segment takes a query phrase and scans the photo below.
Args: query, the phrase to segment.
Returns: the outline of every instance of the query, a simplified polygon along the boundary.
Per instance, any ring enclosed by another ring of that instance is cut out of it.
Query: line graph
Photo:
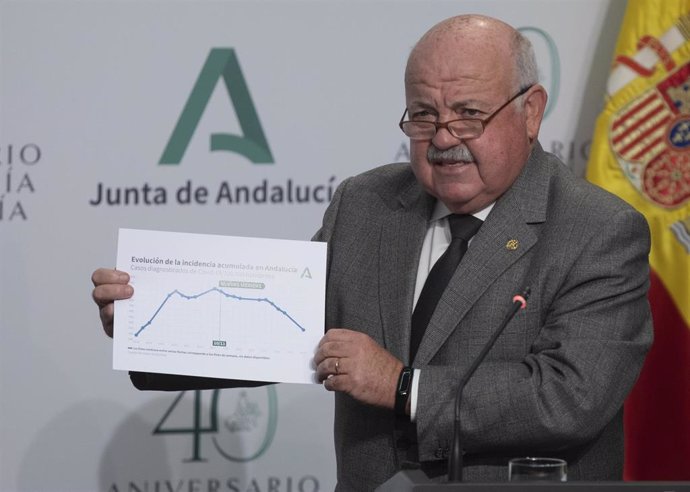
[[[324,332],[325,312],[326,245],[314,242],[121,229],[119,233],[117,268],[129,273],[129,283],[134,291],[132,297],[115,302],[113,368],[123,370],[244,380],[310,383],[316,382],[313,357]]]
[[[183,293],[176,289],[169,293],[148,321],[143,325],[139,329],[133,336],[138,337],[147,327],[151,325],[159,313],[170,299],[175,295],[187,300],[194,300],[204,296],[212,292],[217,292],[227,298],[242,301],[265,302],[291,321],[300,331],[305,332],[305,328],[290,315],[287,311],[283,309],[267,297],[245,297],[229,293],[216,287],[213,287],[201,293],[193,295],[188,295]]]

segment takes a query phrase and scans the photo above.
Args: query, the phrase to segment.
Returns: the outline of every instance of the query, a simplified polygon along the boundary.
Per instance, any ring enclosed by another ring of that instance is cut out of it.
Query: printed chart
[[[313,355],[324,329],[326,247],[323,243],[121,229],[118,243],[118,269],[128,272],[135,294],[131,299],[116,302],[115,321],[114,369],[250,380],[307,383],[314,382]]]

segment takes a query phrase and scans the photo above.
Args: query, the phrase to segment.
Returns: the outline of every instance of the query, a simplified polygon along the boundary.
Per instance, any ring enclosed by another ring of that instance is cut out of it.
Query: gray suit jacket
[[[414,361],[407,360],[415,280],[421,247],[434,202],[420,187],[407,163],[384,166],[345,181],[337,191],[315,239],[329,242],[329,273],[327,293],[327,327],[342,327],[365,332],[405,363],[421,370],[415,436],[407,440],[396,427],[392,412],[363,405],[344,394],[336,394],[335,433],[339,490],[370,490],[391,476],[406,460],[437,461],[443,469],[452,434],[454,399],[458,382],[510,308],[512,296],[530,286],[532,294],[527,308],[513,319],[465,388],[461,416],[467,480],[506,481],[508,458],[531,455],[560,456],[569,462],[569,479],[621,479],[622,462],[622,404],[636,378],[652,339],[651,318],[647,301],[649,234],[645,219],[621,200],[573,175],[560,161],[537,146],[511,189],[500,198],[472,242],[433,315]],[[517,250],[506,247],[508,240],[517,240]]]
[[[622,201],[577,177],[537,145],[525,167],[511,189],[499,199],[473,241],[439,303],[413,362],[407,360],[415,279],[421,247],[434,202],[419,186],[408,164],[391,164],[344,181],[337,191],[314,240],[328,241],[327,327],[342,327],[366,332],[399,359],[421,370],[416,425],[396,429],[394,412],[364,405],[343,394],[336,394],[335,433],[339,490],[371,490],[394,474],[408,460],[430,463],[444,471],[453,425],[455,386],[511,306],[512,296],[530,286],[532,294],[527,308],[513,319],[465,389],[460,420],[466,456],[465,478],[469,481],[506,481],[509,457],[535,455],[566,458],[570,480],[621,479],[622,462],[622,404],[638,373],[652,337],[651,318],[647,301],[649,233],[644,219]],[[238,381],[133,373],[134,384],[141,389],[181,389],[238,386]],[[517,249],[506,248],[508,240],[517,240]]]

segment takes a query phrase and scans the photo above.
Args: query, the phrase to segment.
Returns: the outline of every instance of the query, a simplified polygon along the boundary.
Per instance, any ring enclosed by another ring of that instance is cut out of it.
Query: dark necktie
[[[413,362],[418,348],[428,324],[441,296],[445,290],[459,263],[466,251],[469,239],[474,236],[483,223],[481,220],[469,215],[460,215],[454,214],[448,216],[452,239],[446,250],[433,266],[426,280],[412,315],[410,345],[410,363]]]

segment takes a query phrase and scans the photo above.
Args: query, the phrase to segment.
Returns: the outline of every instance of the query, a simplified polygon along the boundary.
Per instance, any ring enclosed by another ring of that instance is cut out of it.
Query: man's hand
[[[320,342],[314,358],[318,380],[323,383],[325,388],[330,391],[341,391],[364,403],[392,409],[394,408],[397,381],[404,364],[365,334],[345,329],[329,329]]]
[[[112,269],[101,268],[95,271],[92,275],[92,280],[94,287],[92,294],[92,298],[99,308],[101,321],[105,332],[109,337],[113,337],[114,300],[128,299],[132,296],[134,291],[132,286],[128,284],[129,280],[129,275],[125,272]]]

